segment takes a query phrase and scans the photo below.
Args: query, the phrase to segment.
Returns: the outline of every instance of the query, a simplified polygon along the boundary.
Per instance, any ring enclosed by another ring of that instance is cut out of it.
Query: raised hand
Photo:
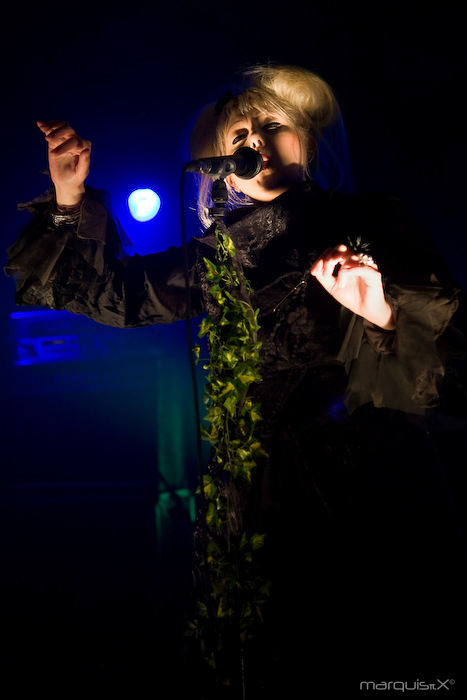
[[[55,186],[57,204],[65,206],[75,206],[81,202],[85,191],[84,182],[89,172],[90,162],[91,142],[81,138],[67,122],[60,120],[53,121],[38,121],[37,124],[44,134],[48,143],[49,165],[50,174]]]
[[[385,297],[382,282],[382,278],[377,266],[370,257],[358,255],[349,247],[344,244],[328,249],[317,259],[310,272],[333,297],[341,304],[353,312],[380,327],[387,330],[393,330],[395,326],[392,310]]]

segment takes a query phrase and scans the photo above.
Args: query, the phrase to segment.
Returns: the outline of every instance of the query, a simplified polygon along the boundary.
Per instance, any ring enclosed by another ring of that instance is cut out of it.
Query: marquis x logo
[[[444,681],[437,679],[436,683],[427,683],[427,682],[418,680],[410,683],[401,681],[380,681],[382,682],[366,681],[360,683],[360,690],[394,690],[404,692],[410,690],[439,690],[441,689],[450,690],[449,686],[453,686],[455,684],[455,680],[449,678]]]

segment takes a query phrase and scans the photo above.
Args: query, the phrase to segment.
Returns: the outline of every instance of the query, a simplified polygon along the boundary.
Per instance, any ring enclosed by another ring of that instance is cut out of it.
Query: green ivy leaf
[[[255,406],[251,408],[250,415],[251,420],[255,423],[261,420],[260,407],[259,403],[255,405]],[[258,442],[258,448],[254,448],[258,450],[260,445]]]
[[[212,320],[209,318],[204,318],[200,326],[199,337],[204,337],[209,331],[212,328],[213,324]]]
[[[213,406],[208,412],[205,417],[205,420],[209,422],[213,422],[222,417],[223,413],[222,409],[221,408],[217,406]]]
[[[208,499],[214,499],[216,495],[216,487],[212,478],[210,475],[203,475],[203,489],[205,494]]]
[[[264,543],[266,535],[264,534],[260,534],[256,533],[251,536],[250,541],[251,546],[253,550],[257,550],[264,546]]]
[[[230,237],[226,237],[226,248],[229,255],[233,257],[236,253],[236,250],[234,245]]]
[[[219,519],[216,507],[214,503],[210,502],[207,509],[206,514],[206,522],[208,526],[208,527],[212,527],[213,525],[217,525]]]

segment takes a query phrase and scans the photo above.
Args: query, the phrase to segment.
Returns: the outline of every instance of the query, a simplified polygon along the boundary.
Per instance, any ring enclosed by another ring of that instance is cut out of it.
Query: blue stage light
[[[159,210],[161,203],[160,198],[152,189],[136,189],[128,196],[128,205],[133,218],[139,221],[148,221],[155,217]]]

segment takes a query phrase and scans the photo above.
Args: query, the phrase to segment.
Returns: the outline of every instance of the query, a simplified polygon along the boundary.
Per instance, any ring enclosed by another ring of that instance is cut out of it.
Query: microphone
[[[229,156],[219,156],[191,161],[184,166],[185,172],[192,172],[202,174],[221,179],[226,177],[231,174],[235,173],[240,179],[251,179],[260,173],[263,168],[264,162],[261,154],[249,147],[242,147],[233,154]]]

